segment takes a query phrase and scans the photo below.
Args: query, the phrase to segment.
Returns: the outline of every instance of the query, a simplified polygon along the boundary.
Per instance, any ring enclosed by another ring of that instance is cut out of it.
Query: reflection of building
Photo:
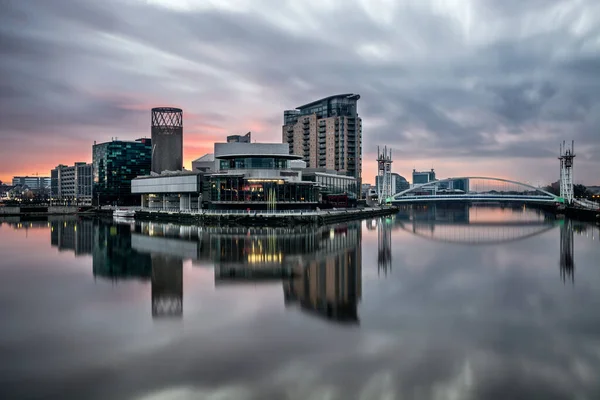
[[[51,197],[54,200],[82,203],[91,203],[92,195],[92,183],[93,179],[92,168],[92,164],[87,164],[83,162],[76,162],[73,166],[59,165],[51,171]]]
[[[357,223],[331,228],[329,237],[323,235],[319,241],[319,249],[313,257],[306,255],[306,259],[300,260],[293,268],[293,277],[284,282],[284,294],[286,305],[296,303],[304,310],[338,322],[358,322],[357,304],[361,297],[362,283],[361,224]]]
[[[182,266],[183,262],[181,258],[177,258],[154,254],[152,257],[152,273],[151,277],[152,287],[152,314],[155,317],[168,316],[181,316],[183,313],[183,273]]]
[[[95,277],[101,277],[115,280],[128,279],[150,279],[152,266],[150,255],[141,253],[132,248],[131,243],[131,227],[127,225],[110,225],[101,223],[96,226],[95,232],[93,254],[93,273]]]
[[[574,261],[574,251],[573,228],[573,221],[569,219],[565,219],[560,229],[560,274],[564,283],[568,278],[574,283],[574,270],[575,266]]]
[[[70,220],[54,221],[50,222],[51,232],[51,245],[58,248],[61,251],[73,251],[76,256],[81,255],[92,254],[94,225],[93,220]]]
[[[99,144],[94,143],[93,148],[93,203],[110,204],[116,203],[125,205],[132,204],[139,204],[140,199],[139,195],[131,195],[131,180],[136,177],[150,174],[152,154],[151,139],[139,139],[135,141],[124,141],[116,140]]]
[[[360,95],[354,94],[342,94],[324,98],[299,107],[294,110],[285,110],[284,115],[284,124],[282,130],[283,142],[289,146],[289,154],[295,154],[301,156],[309,168],[324,168],[356,178],[357,182],[357,198],[361,183],[362,158],[362,122],[357,112],[357,105]]]
[[[377,221],[378,235],[378,272],[379,274],[382,270],[386,276],[389,270],[391,272],[392,261],[391,240],[391,234],[393,223],[393,218],[382,217]]]
[[[299,304],[302,310],[307,310],[335,320],[357,320],[357,304],[361,295],[361,226],[359,222],[332,226],[283,228],[247,227],[209,227],[187,226],[149,222],[141,222],[136,228],[137,232],[132,237],[133,249],[153,255],[153,260],[159,254],[166,259],[177,258],[213,262],[216,285],[250,282],[283,281],[286,304]]]

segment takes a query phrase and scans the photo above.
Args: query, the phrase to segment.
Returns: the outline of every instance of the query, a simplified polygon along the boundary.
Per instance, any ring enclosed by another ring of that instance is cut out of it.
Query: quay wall
[[[242,213],[194,213],[141,210],[135,212],[135,219],[142,220],[173,222],[213,226],[228,225],[251,226],[257,225],[268,226],[284,226],[308,224],[315,224],[320,225],[395,214],[399,211],[396,207],[353,209],[331,211],[327,210],[316,212],[278,213],[273,214],[256,212]]]

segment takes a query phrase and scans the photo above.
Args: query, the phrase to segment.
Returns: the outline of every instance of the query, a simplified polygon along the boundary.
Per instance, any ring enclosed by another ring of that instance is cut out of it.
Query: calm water
[[[402,212],[393,218],[327,226],[317,229],[213,229],[153,223],[134,223],[60,218],[36,222],[2,220],[0,234],[0,397],[8,399],[37,398],[180,400],[185,399],[600,399],[600,243],[597,225],[553,220],[534,210],[487,208],[436,208]]]

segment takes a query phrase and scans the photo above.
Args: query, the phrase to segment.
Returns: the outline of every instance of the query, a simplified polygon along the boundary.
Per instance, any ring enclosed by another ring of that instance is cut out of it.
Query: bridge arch
[[[557,227],[557,223],[544,223],[534,224],[524,229],[522,227],[500,224],[495,227],[486,227],[487,231],[482,235],[477,225],[467,224],[450,224],[443,226],[447,228],[456,228],[452,230],[440,232],[433,229],[438,224],[416,224],[413,220],[412,224],[398,223],[399,229],[412,235],[436,242],[455,244],[486,246],[515,242],[528,239],[550,231]],[[471,228],[475,229],[469,235]],[[467,237],[478,238],[476,239],[470,239]]]
[[[392,196],[391,200],[396,200],[405,195],[414,191],[418,189],[436,184],[458,180],[463,180],[467,179],[496,181],[500,182],[509,183],[524,187],[538,191],[545,194],[549,197],[555,199],[557,198],[557,196],[549,192],[531,185],[524,183],[516,181],[500,178],[475,176],[473,177],[457,177],[447,178],[413,186],[412,188],[407,189]]]

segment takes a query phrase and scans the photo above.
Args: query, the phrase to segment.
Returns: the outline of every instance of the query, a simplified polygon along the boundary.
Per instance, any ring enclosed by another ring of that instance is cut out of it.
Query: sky
[[[126,140],[150,136],[150,108],[158,106],[174,106],[184,109],[184,166],[190,169],[192,160],[212,151],[214,141],[224,141],[226,135],[252,132],[255,141],[280,142],[284,111],[333,94],[360,93],[358,111],[363,120],[363,182],[374,182],[377,146],[393,148],[393,170],[411,180],[411,171],[435,168],[438,177],[487,176],[506,178],[542,185],[559,179],[559,142],[575,140],[575,182],[600,185],[600,4],[597,0],[395,0],[77,0],[0,0],[0,181],[10,181],[13,175],[47,175],[58,163],[90,162],[93,141],[103,142],[115,137]]]

